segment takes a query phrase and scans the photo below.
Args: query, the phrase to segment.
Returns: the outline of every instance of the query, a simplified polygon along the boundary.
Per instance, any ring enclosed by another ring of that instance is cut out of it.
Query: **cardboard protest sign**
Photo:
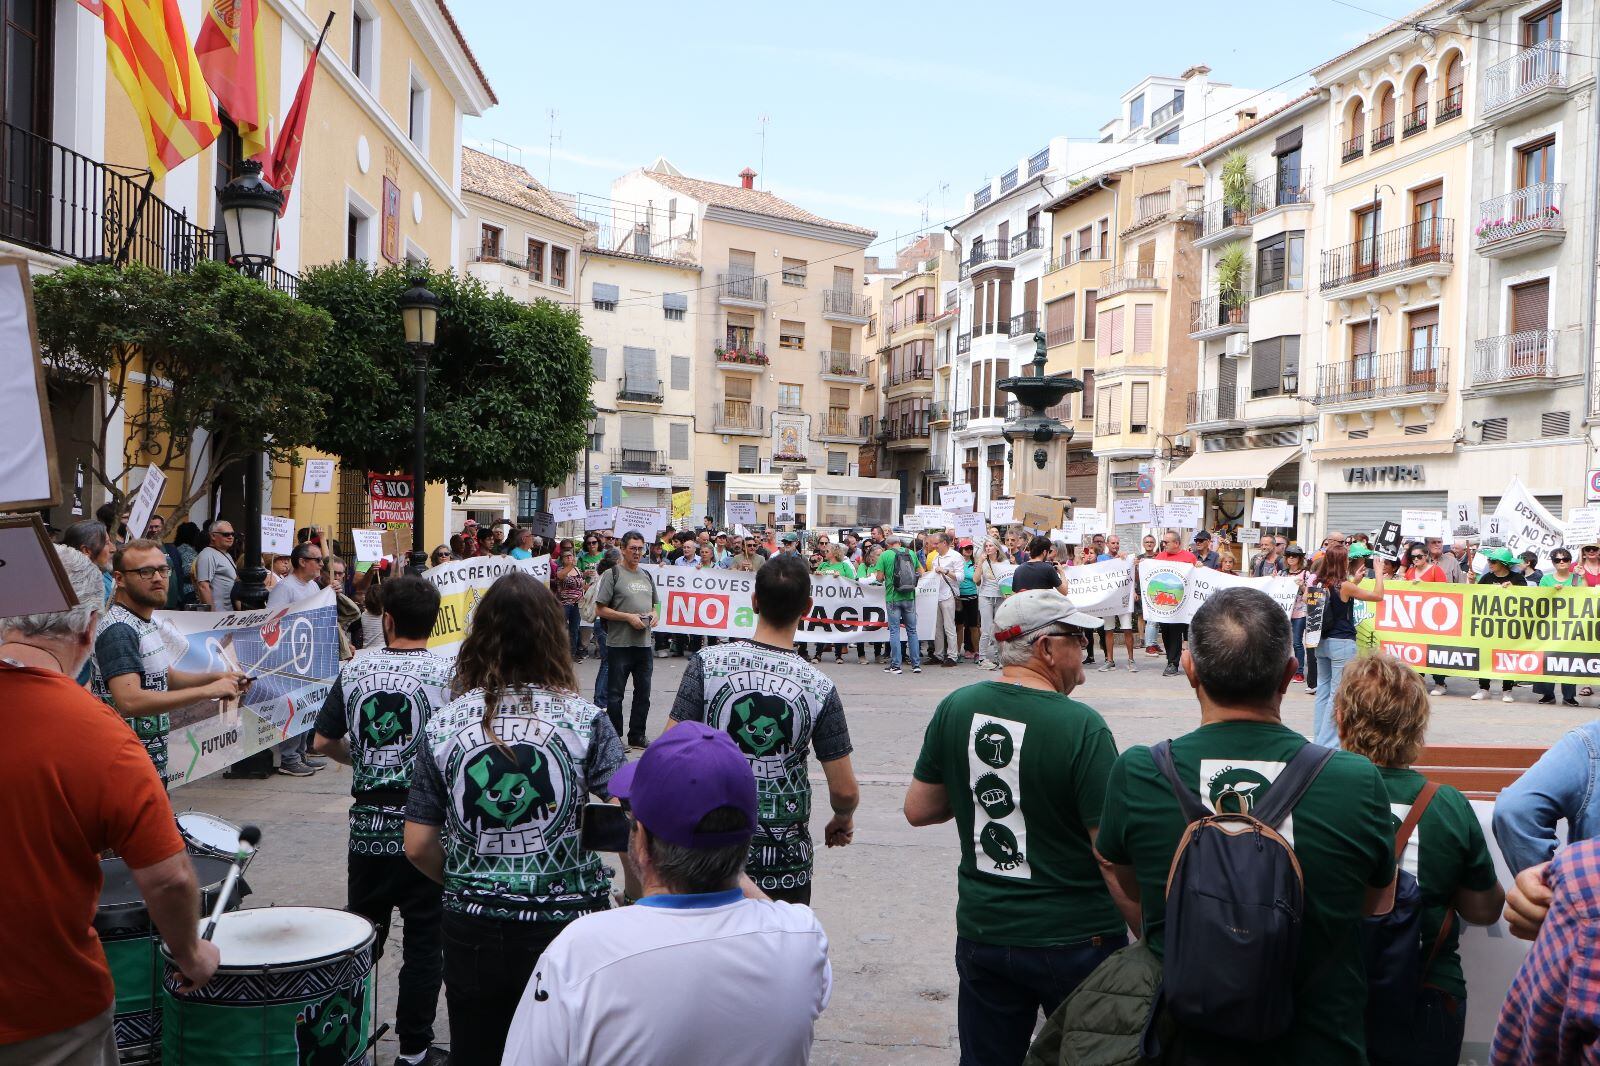
[[[1431,538],[1443,538],[1447,532],[1444,513],[1436,510],[1412,509],[1401,509],[1400,516],[1401,537],[1406,540],[1423,540]]]
[[[5,427],[5,449],[0,455],[0,511],[50,507],[61,500],[50,406],[47,400],[45,371],[36,336],[31,279],[26,259],[0,257],[0,425]]]
[[[1262,531],[1254,527],[1242,527],[1235,532],[1236,540],[1242,545],[1255,545],[1262,542]]]
[[[779,525],[792,525],[796,522],[797,496],[792,494],[780,494],[775,499],[774,522]]]
[[[1052,540],[1058,540],[1071,545],[1078,545],[1082,543],[1084,534],[1081,523],[1076,521],[1068,520],[1062,522],[1061,526],[1052,535]]]
[[[1478,502],[1474,499],[1450,500],[1447,511],[1448,527],[1446,531],[1450,537],[1478,535],[1480,523]]]
[[[1141,495],[1136,497],[1120,498],[1115,500],[1112,507],[1114,524],[1118,526],[1131,525],[1146,525],[1153,524],[1155,519],[1154,507],[1149,497]]]
[[[267,515],[261,517],[261,531],[262,551],[267,554],[284,555],[290,554],[294,548],[295,527],[292,519]]]
[[[550,500],[550,511],[556,522],[574,522],[583,520],[586,512],[585,501],[581,494],[572,496],[556,497]]]
[[[493,583],[506,573],[522,570],[541,582],[548,582],[550,575],[550,559],[548,555],[522,561],[506,554],[458,560],[428,569],[421,576],[439,590],[441,598],[439,615],[428,643],[429,650],[445,656],[455,656],[470,627],[477,604]]]
[[[599,530],[610,531],[616,526],[616,507],[605,507],[587,510],[584,517],[585,531]]]
[[[1270,497],[1258,496],[1254,500],[1252,510],[1252,521],[1260,526],[1289,527],[1294,526],[1294,507],[1286,501]]]
[[[1015,499],[996,499],[989,502],[989,517],[991,522],[998,526],[1010,525],[1014,520],[1015,512]]]
[[[129,513],[127,523],[128,535],[130,539],[136,539],[144,536],[151,516],[159,502],[168,477],[160,469],[153,465],[149,465],[134,497]]]
[[[64,568],[39,516],[0,516],[0,618],[24,614],[53,613],[67,610],[78,602]]]
[[[1156,509],[1155,524],[1160,527],[1178,529],[1199,529],[1202,523],[1204,507],[1203,498],[1193,497],[1184,497],[1174,499]]]
[[[1591,507],[1574,510],[1568,516],[1564,532],[1565,543],[1568,548],[1575,550],[1587,545],[1600,544],[1600,508]]]
[[[941,507],[950,511],[972,511],[975,506],[975,498],[971,486],[963,482],[954,484],[939,486],[940,503]]]
[[[326,494],[332,491],[336,461],[329,459],[309,459],[305,461],[301,490],[302,494]]]
[[[384,557],[383,531],[375,529],[352,529],[350,533],[354,546],[356,560],[362,562],[376,562]]]
[[[556,519],[552,513],[547,511],[539,511],[532,516],[529,525],[532,532],[535,536],[549,539],[556,537],[557,533]]]
[[[986,535],[986,527],[985,516],[978,513],[956,514],[953,524],[955,528],[957,537],[970,539],[977,545]]]
[[[1108,532],[1105,517],[1097,508],[1074,508],[1073,519],[1078,522],[1084,536],[1092,536],[1097,533],[1102,534]]]
[[[643,535],[648,542],[665,529],[666,521],[656,508],[617,507],[612,509],[614,521],[613,530],[618,538],[630,531],[636,531]]]
[[[757,523],[757,510],[755,501],[729,501],[724,504],[727,521],[734,524],[753,525]]]

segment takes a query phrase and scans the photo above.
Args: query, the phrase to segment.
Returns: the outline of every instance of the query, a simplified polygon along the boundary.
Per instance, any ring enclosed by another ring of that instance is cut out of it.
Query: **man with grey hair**
[[[196,876],[159,777],[133,732],[72,679],[89,654],[105,598],[99,569],[79,550],[55,547],[78,604],[63,611],[14,616],[0,621],[0,726],[7,740],[0,747],[0,836],[16,858],[0,867],[0,896],[9,908],[0,937],[0,1062],[112,1066],[117,1063],[112,976],[90,921],[102,888],[101,852],[112,849],[126,865],[181,976],[178,989],[187,992],[208,982],[220,961],[216,946],[198,938],[199,893]]]
[[[1102,622],[1075,610],[1069,598],[1050,588],[1014,593],[995,612],[995,638],[1000,645],[1001,678],[960,688],[942,700],[929,723],[904,803],[905,817],[915,827],[955,820],[959,841],[956,966],[959,980],[958,1021],[962,1063],[1016,1063],[1022,1061],[1041,1012],[1047,1017],[1104,958],[1127,943],[1127,925],[1137,912],[1118,897],[1094,852],[1107,777],[1117,757],[1111,732],[1097,712],[1069,696],[1084,681],[1083,652]]]

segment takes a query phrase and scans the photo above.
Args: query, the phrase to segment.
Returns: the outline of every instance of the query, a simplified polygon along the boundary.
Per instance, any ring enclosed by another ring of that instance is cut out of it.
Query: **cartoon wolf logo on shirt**
[[[779,696],[763,693],[750,693],[737,697],[732,703],[727,723],[727,730],[743,752],[752,759],[784,754],[790,750],[793,717],[794,713],[788,702]]]
[[[295,1039],[299,1066],[345,1066],[356,1061],[364,1048],[364,1013],[365,985],[359,980],[353,984],[334,992],[320,1002],[307,1005],[296,1018]]]
[[[560,800],[552,783],[548,756],[531,744],[509,745],[510,752],[491,744],[465,759],[461,814],[464,824],[475,833],[512,829],[534,820],[544,821],[556,814]]]

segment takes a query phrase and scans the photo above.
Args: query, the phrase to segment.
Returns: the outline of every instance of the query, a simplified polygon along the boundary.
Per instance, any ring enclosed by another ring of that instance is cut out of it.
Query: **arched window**
[[[1373,148],[1377,149],[1393,143],[1395,136],[1396,101],[1393,86],[1385,85],[1380,91],[1377,104],[1373,134]]]
[[[1464,82],[1464,66],[1460,52],[1453,52],[1445,61],[1441,81],[1444,87],[1444,94],[1437,103],[1437,121],[1444,121],[1461,115],[1463,110]]]
[[[1365,132],[1365,111],[1363,103],[1358,98],[1352,106],[1346,125],[1342,159],[1347,162],[1361,156],[1364,152]]]
[[[1404,123],[1403,135],[1408,136],[1426,129],[1428,117],[1429,95],[1429,82],[1426,70],[1419,70],[1414,73],[1407,89],[1407,111]]]

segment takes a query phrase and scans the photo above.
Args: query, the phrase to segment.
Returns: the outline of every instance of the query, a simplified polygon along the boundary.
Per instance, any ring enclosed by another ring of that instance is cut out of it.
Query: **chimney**
[[[756,176],[756,172],[748,166],[738,174],[743,189],[753,189],[753,183]]]

